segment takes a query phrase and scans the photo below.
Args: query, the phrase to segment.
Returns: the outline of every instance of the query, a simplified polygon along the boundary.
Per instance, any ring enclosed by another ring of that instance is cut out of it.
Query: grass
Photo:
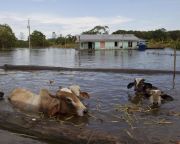
[[[180,41],[166,40],[168,41],[160,41],[150,40],[148,43],[148,48],[174,48],[177,47],[175,48],[180,49]]]
[[[59,48],[78,48],[80,46],[76,43],[68,43],[65,45],[52,45],[52,47]]]
[[[152,108],[148,106],[149,107],[143,107],[139,105],[127,104],[123,105],[116,105],[115,108],[116,111],[121,113],[121,117],[119,117],[115,116],[115,117],[123,120],[129,125],[131,129],[134,129],[135,128],[135,124],[138,123],[141,118],[139,117],[139,113],[140,115],[143,114],[148,114],[152,112],[157,110],[157,108]],[[154,119],[145,119],[143,123],[146,125],[160,125],[170,124],[174,123],[165,119],[160,118],[156,118]],[[179,113],[174,112],[169,114],[171,116],[175,115],[176,116],[178,115],[179,117]]]

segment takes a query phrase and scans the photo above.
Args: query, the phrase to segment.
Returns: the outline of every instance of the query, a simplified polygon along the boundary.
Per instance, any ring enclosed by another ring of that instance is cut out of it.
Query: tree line
[[[74,44],[76,40],[76,36],[68,35],[64,37],[62,36],[60,36],[56,38],[47,39],[45,35],[41,32],[37,30],[34,30],[30,36],[31,43],[31,47],[41,47],[56,46],[61,45],[59,46],[64,47],[65,45],[65,43],[70,44]],[[2,49],[6,48],[21,47],[28,47],[29,45],[28,40],[18,40],[15,35],[10,26],[6,24],[0,24],[0,48]]]
[[[180,30],[170,31],[165,30],[167,29],[161,28],[163,29],[159,29],[152,31],[131,31],[133,30],[128,31],[122,30],[118,30],[112,33],[115,34],[133,34],[140,38],[147,39],[145,40],[150,40],[163,41],[172,40],[177,41],[175,40],[180,40]]]
[[[168,47],[166,46],[173,47],[174,42],[180,42],[180,30],[168,31],[166,29],[162,28],[163,29],[159,29],[152,31],[135,31],[129,30],[131,31],[122,30],[118,30],[112,33],[113,34],[133,34],[138,37],[146,40],[150,42],[150,47],[154,45],[155,46],[162,47],[160,46]],[[50,39],[47,39],[45,35],[41,32],[36,30],[35,29],[30,36],[31,40],[31,47],[46,47],[51,46],[68,47],[74,47],[76,42],[76,36],[71,35],[55,37]],[[9,25],[5,24],[0,24],[0,48],[22,47],[28,47],[28,40],[19,40],[16,38],[14,33]],[[81,33],[84,34],[109,34],[109,27],[107,26],[95,26],[95,27],[87,31]]]

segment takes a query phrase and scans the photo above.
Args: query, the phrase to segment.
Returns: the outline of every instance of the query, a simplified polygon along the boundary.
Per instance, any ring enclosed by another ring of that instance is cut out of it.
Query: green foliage
[[[154,31],[131,31],[119,30],[112,33],[115,34],[135,34],[137,37],[142,38],[148,40],[162,41],[166,41],[175,40],[173,41],[177,40],[180,40],[180,32],[179,30],[175,31],[166,31],[166,29],[162,28],[163,29],[159,29]]]
[[[65,45],[65,37],[59,37],[55,40],[55,44],[60,45]]]
[[[175,30],[177,31],[170,31],[168,32],[169,38],[170,36],[172,40],[177,40],[175,41],[180,40],[180,30]]]
[[[32,47],[42,47],[49,46],[49,44],[47,40],[46,39],[45,35],[39,31],[36,30],[34,31],[33,32],[30,36],[31,40],[31,43]]]
[[[22,48],[27,48],[29,45],[28,41],[21,40],[17,40],[15,46],[15,47]]]
[[[180,49],[180,40],[178,41],[176,41],[175,47],[178,49]]]
[[[69,34],[70,35],[68,35],[64,37],[61,36],[55,39],[48,39],[48,41],[50,44],[51,45],[58,45],[65,46],[65,42],[67,44],[75,44],[76,40],[76,36],[73,36]]]
[[[107,26],[95,26],[94,28],[88,31],[83,32],[82,34],[108,34],[109,32],[109,27]]]
[[[11,28],[6,24],[2,25],[0,25],[0,48],[9,48],[14,47],[16,42],[16,38]]]

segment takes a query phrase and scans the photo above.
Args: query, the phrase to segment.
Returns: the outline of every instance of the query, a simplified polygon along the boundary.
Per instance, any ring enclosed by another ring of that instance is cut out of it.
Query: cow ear
[[[80,97],[88,99],[90,98],[89,94],[86,92],[80,92]]]
[[[133,81],[131,84],[130,82],[127,86],[128,89],[132,88],[135,84]]]
[[[143,82],[145,82],[145,79],[140,80]]]
[[[166,94],[162,94],[161,96],[164,100],[169,101],[173,101],[174,100],[172,96],[171,98],[171,96]]]

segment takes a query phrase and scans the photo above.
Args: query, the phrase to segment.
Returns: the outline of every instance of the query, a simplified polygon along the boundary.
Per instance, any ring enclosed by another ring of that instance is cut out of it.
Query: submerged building
[[[146,44],[146,41],[135,36],[136,35],[130,34],[114,34],[110,35],[104,34],[102,35],[83,35],[77,36],[77,41],[79,44],[80,49],[90,49],[88,50],[95,49],[138,49],[140,43],[141,44]]]

